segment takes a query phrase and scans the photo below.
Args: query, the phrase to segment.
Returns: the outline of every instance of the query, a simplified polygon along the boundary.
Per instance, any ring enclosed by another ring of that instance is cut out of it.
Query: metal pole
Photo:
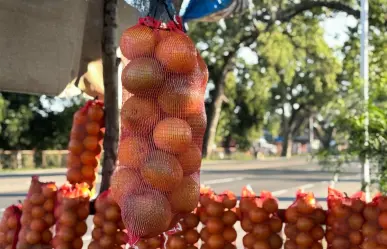
[[[368,28],[369,30],[368,21],[368,13],[369,9],[368,0],[361,0],[361,38],[361,50],[360,71],[361,79],[363,83],[364,95],[364,120],[365,138],[364,145],[367,150],[369,143],[369,85],[368,52]],[[362,170],[363,176],[362,182],[363,188],[365,192],[367,201],[370,201],[371,198],[370,193],[370,166],[369,157],[368,153],[366,153],[364,162],[362,166]]]

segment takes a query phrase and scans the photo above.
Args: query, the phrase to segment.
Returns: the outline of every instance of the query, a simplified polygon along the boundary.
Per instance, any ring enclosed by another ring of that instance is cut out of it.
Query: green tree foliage
[[[322,120],[330,120],[329,130],[316,124],[316,127],[320,132],[324,136],[335,134],[335,139],[338,145],[334,147],[326,147],[319,154],[321,162],[330,164],[335,163],[338,168],[347,158],[364,161],[364,155],[368,154],[371,161],[371,165],[380,173],[378,181],[380,190],[385,193],[387,192],[387,182],[386,147],[387,135],[386,130],[387,114],[386,110],[387,104],[387,62],[385,58],[387,57],[387,48],[385,45],[387,41],[387,28],[385,25],[385,14],[387,10],[387,3],[382,0],[370,1],[370,22],[369,45],[369,68],[370,100],[368,104],[369,114],[369,131],[370,143],[366,147],[364,143],[364,112],[365,104],[363,100],[363,83],[360,77],[360,24],[348,30],[349,39],[345,43],[341,51],[343,58],[342,64],[343,70],[339,73],[337,78],[340,88],[338,94],[332,99],[331,103],[321,110],[319,114]],[[345,146],[346,149],[339,151],[337,146]]]
[[[264,1],[254,1],[254,7],[243,15],[227,19],[218,23],[192,23],[189,28],[190,35],[198,44],[209,67],[210,75],[210,90],[207,105],[208,122],[207,129],[204,139],[203,151],[205,156],[211,152],[211,149],[216,140],[216,133],[221,117],[225,116],[222,112],[223,105],[229,98],[226,91],[226,79],[229,73],[234,71],[241,51],[246,49],[259,58],[262,52],[261,45],[268,39],[268,35],[274,32],[279,41],[287,39],[284,34],[287,29],[288,24],[291,26],[291,31],[298,28],[289,23],[297,16],[305,16],[306,12],[313,18],[305,19],[307,26],[312,19],[312,27],[319,18],[325,18],[329,13],[327,8],[339,11],[343,11],[354,16],[359,17],[359,11],[354,9],[355,3],[352,1],[312,1],[308,0],[298,1],[283,0],[279,1],[266,0]],[[273,58],[277,56],[282,59],[293,53],[292,50],[281,49],[284,51],[279,55],[275,50],[267,51],[267,53],[273,53]],[[263,62],[260,59],[256,69],[261,68]],[[285,59],[281,62],[287,64]],[[268,68],[265,71],[271,73]],[[291,73],[286,77],[292,77]],[[319,79],[320,82],[325,79]],[[276,48],[273,44],[271,47]]]
[[[0,148],[12,150],[27,149],[36,149],[40,150],[49,149],[66,149],[68,144],[69,134],[72,123],[72,114],[79,108],[82,101],[76,98],[68,103],[64,102],[65,107],[63,111],[59,112],[54,111],[42,105],[40,96],[12,93],[0,93]],[[45,99],[49,105],[60,102],[52,98],[46,97]]]

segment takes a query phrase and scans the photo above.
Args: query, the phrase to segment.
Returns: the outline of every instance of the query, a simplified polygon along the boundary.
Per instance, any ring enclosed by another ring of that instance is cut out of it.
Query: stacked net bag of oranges
[[[18,241],[18,236],[21,226],[20,220],[21,216],[21,206],[20,204],[18,205],[13,205],[6,208],[3,214],[3,216],[0,222],[0,249],[16,249],[17,239]]]
[[[30,187],[27,196],[22,205],[21,228],[19,234],[16,249],[43,248],[52,248],[51,243],[53,234],[52,233],[52,226],[55,224],[54,211],[56,201],[57,189],[55,183],[51,182],[44,183],[39,181],[39,177],[35,176],[32,178]]]
[[[282,239],[279,233],[282,231],[283,222],[278,216],[278,200],[272,196],[271,192],[263,191],[261,193],[257,198],[256,195],[249,186],[243,187],[240,204],[241,218],[242,216],[241,223],[242,229],[247,233],[243,238],[243,244],[246,249],[266,248],[275,249],[279,249],[282,247],[283,243]]]
[[[111,189],[105,191],[99,195],[95,202],[95,213],[93,219],[94,227],[92,231],[92,241],[87,248],[91,249],[108,248],[114,249],[118,249],[125,245],[127,240],[126,236],[126,231],[124,225],[122,221],[120,209],[116,202],[113,199],[111,195]],[[148,248],[151,249],[157,249],[155,248]]]
[[[165,24],[149,16],[139,19],[138,24],[126,30],[120,39],[120,48],[125,64],[121,77],[122,85],[121,134],[118,155],[118,166],[111,177],[112,194],[122,211],[123,222],[128,231],[128,243],[132,245],[140,239],[152,238],[172,228],[182,215],[191,213],[197,206],[199,198],[199,175],[201,163],[201,154],[202,141],[206,125],[206,117],[204,103],[204,96],[208,75],[207,68],[190,38],[182,31],[181,20],[177,17]]]
[[[387,197],[377,194],[371,202],[367,203],[363,211],[363,215],[365,219],[362,229],[363,239],[364,240],[360,248],[365,249],[378,249],[387,248]]]
[[[296,195],[296,199],[292,205],[286,209],[285,213],[286,223],[284,231],[287,239],[284,245],[284,249],[295,249],[299,248],[318,249],[323,249],[322,240],[324,237],[324,231],[322,226],[325,224],[326,216],[325,212],[316,200],[313,193],[304,193],[303,191],[299,190]]]
[[[329,187],[327,200],[328,206],[328,213],[326,223],[327,227],[326,236],[328,247],[332,249],[353,248],[360,248],[363,241],[363,237],[361,232],[363,224],[364,224],[363,211],[365,207],[365,196],[364,192],[358,192],[350,197],[347,196],[335,189]]]

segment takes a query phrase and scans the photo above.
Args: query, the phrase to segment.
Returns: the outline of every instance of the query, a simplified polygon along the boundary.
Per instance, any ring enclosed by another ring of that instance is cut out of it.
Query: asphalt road
[[[201,183],[212,187],[215,191],[219,193],[225,190],[230,190],[239,195],[243,186],[249,184],[258,193],[262,190],[272,191],[275,196],[279,199],[281,208],[285,208],[290,205],[294,199],[295,193],[299,188],[314,192],[316,197],[325,209],[326,207],[325,199],[327,192],[327,187],[332,183],[336,188],[349,194],[353,193],[360,189],[360,170],[359,166],[355,165],[348,166],[343,173],[339,174],[339,182],[333,182],[333,173],[323,169],[315,163],[308,162],[303,158],[298,159],[266,161],[250,161],[236,162],[238,161],[204,163],[201,175]],[[34,172],[0,173],[0,216],[2,211],[8,206],[24,198],[29,187],[30,179],[33,174],[37,174],[41,175],[41,181],[55,181],[59,185],[65,181],[65,171],[62,169]],[[238,239],[237,244],[238,248],[243,248],[241,241],[244,232],[238,227]],[[86,245],[90,239],[90,230],[84,239]],[[93,229],[89,218],[89,230]]]

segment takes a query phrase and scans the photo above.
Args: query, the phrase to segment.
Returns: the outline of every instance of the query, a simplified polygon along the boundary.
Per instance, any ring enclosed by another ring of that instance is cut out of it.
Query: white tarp
[[[103,17],[103,0],[36,0],[32,1],[18,0],[0,0],[0,91],[8,91],[39,94],[54,95],[60,94],[69,83],[74,83],[75,79],[80,76],[79,88],[83,89],[87,88],[88,92],[92,95],[103,92],[101,53],[101,44]],[[118,39],[124,29],[136,23],[139,15],[135,9],[126,4],[123,0],[119,0],[118,15]]]

